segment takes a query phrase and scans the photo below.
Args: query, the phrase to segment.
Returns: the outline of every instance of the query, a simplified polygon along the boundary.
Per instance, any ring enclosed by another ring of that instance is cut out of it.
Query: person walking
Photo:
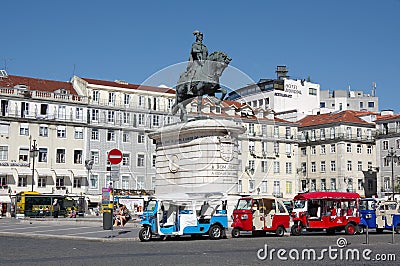
[[[60,206],[58,202],[58,199],[54,199],[53,206],[53,216],[54,218],[58,218],[59,210],[60,210]]]

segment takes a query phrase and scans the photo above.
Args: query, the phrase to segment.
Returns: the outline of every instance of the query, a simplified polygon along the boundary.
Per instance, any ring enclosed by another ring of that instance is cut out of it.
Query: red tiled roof
[[[139,90],[146,91],[151,91],[155,92],[166,93],[175,94],[175,90],[170,88],[157,87],[141,85],[133,84],[126,84],[113,81],[98,80],[94,79],[86,78],[81,78],[90,84],[91,84],[114,87],[122,88]]]
[[[24,77],[20,76],[8,75],[8,78],[0,78],[0,87],[12,88],[18,85],[26,85],[28,90],[39,91],[53,92],[60,89],[64,89],[68,91],[69,94],[77,94],[71,83],[67,82],[40,79],[36,78]]]
[[[376,120],[377,122],[382,121],[389,120],[400,119],[400,114],[394,114],[392,115],[386,115],[380,116],[382,115],[377,116]]]
[[[371,123],[369,123],[358,117],[365,114],[365,112],[360,112],[348,110],[345,110],[345,111],[329,113],[325,114],[314,115],[310,115],[298,121],[299,125],[299,127],[305,127],[325,124],[340,123],[353,123],[367,125],[371,125]]]

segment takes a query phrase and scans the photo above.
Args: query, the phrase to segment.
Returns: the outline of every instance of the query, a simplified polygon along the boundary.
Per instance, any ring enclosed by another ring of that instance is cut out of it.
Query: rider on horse
[[[186,75],[191,79],[194,77],[196,70],[204,66],[204,61],[207,60],[208,54],[208,50],[206,46],[202,43],[203,39],[203,33],[197,30],[195,30],[192,34],[196,36],[196,40],[192,45],[192,46],[190,54],[189,61],[186,71]],[[193,95],[192,89],[189,85],[187,89],[187,94],[189,95]]]

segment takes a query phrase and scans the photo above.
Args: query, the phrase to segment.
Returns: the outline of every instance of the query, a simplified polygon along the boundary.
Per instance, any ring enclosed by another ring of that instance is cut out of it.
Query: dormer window
[[[66,89],[62,88],[59,89],[61,90],[59,90],[61,94],[67,94],[68,93]]]
[[[14,88],[19,89],[25,90],[29,88],[28,87],[26,84],[17,84],[19,85],[15,85]]]
[[[215,113],[220,114],[221,112],[221,107],[220,106],[216,106],[215,109]]]

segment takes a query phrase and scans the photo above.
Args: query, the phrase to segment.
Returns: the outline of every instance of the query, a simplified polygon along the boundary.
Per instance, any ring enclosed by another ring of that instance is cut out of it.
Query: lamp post
[[[87,180],[89,184],[90,182],[90,171],[92,170],[93,164],[94,163],[93,160],[85,160],[85,166],[88,171],[88,175],[87,176],[88,180]]]
[[[391,149],[388,153],[387,158],[390,158],[391,160],[391,171],[392,187],[392,198],[394,201],[395,192],[394,175],[394,159],[398,159],[398,157],[396,155],[396,150],[395,152],[392,146]]]
[[[34,138],[33,143],[33,144],[30,151],[30,155],[32,158],[32,174],[31,178],[32,192],[34,191],[34,179],[35,163],[35,158],[38,154],[37,146],[36,141]]]

